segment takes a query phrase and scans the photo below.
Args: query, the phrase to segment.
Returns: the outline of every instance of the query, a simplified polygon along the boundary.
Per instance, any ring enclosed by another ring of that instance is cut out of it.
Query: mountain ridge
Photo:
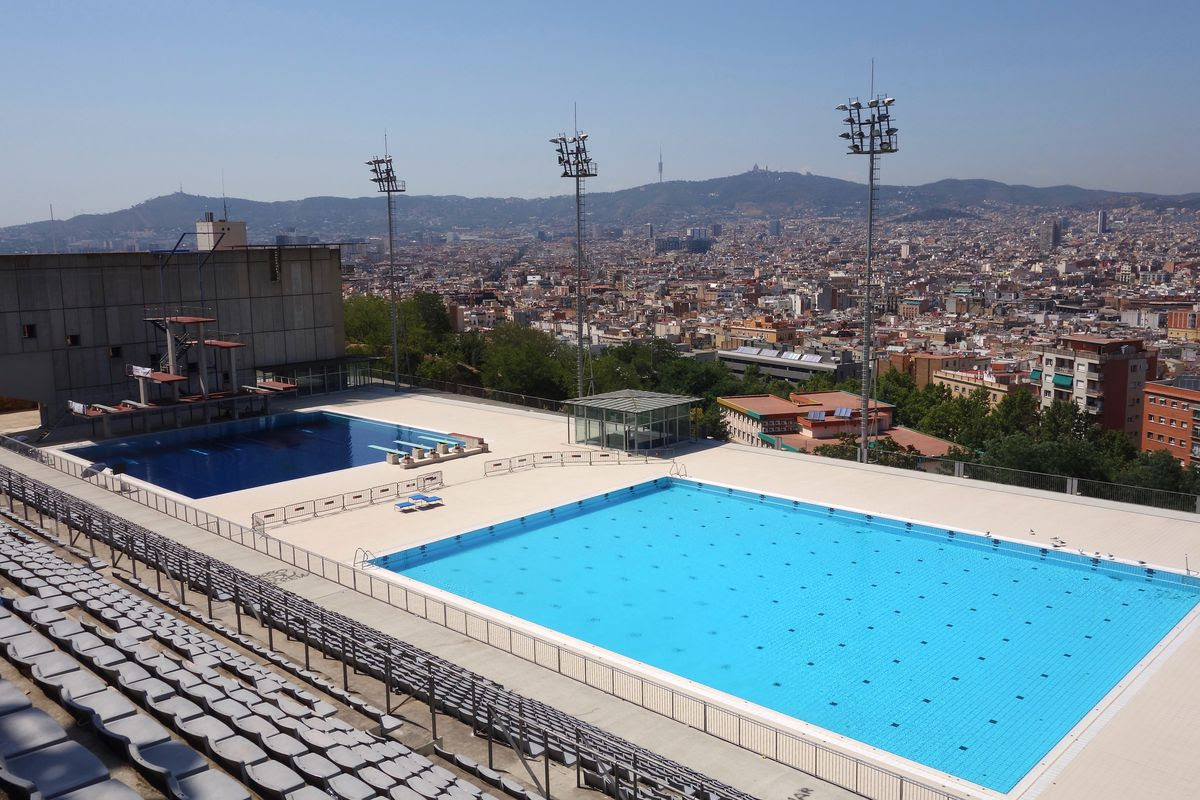
[[[725,221],[734,216],[763,219],[801,215],[859,217],[865,213],[866,185],[813,174],[754,170],[736,175],[692,181],[670,181],[587,195],[588,222],[603,225],[653,224],[658,228]],[[946,179],[915,186],[878,186],[878,211],[882,216],[913,220],[979,216],[980,211],[1001,211],[1007,208],[1093,210],[1126,206],[1200,208],[1200,193],[1174,195],[1089,189],[1068,185],[1038,187],[981,179]],[[174,192],[112,212],[77,215],[65,220],[32,222],[0,228],[0,251],[60,242],[123,240],[174,241],[180,232],[190,230],[203,213],[220,207],[224,199]],[[476,229],[565,229],[573,223],[571,195],[536,198],[466,197],[458,195],[398,195],[396,204],[398,232],[402,235]],[[294,200],[268,201],[228,198],[232,218],[246,221],[252,242],[292,231],[330,241],[365,238],[386,228],[385,206],[377,195],[353,198],[324,195]]]

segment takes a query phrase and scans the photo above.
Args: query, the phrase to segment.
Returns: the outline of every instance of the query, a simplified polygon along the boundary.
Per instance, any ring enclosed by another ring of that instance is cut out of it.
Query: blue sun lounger
[[[394,505],[395,509],[401,511],[410,511],[443,504],[443,500],[438,496],[427,495],[418,493],[410,496],[407,499],[398,501]]]

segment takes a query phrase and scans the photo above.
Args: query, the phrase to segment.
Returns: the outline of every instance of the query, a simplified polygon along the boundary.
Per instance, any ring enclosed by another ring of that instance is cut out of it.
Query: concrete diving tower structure
[[[180,376],[179,360],[196,342],[203,345],[198,349],[200,394],[204,399],[208,398],[207,371],[204,342],[204,326],[217,321],[212,317],[186,313],[181,308],[178,314],[147,315],[144,319],[165,333],[167,349],[166,355],[159,362],[160,371],[173,375]],[[178,383],[172,382],[172,388],[175,399],[178,399]],[[189,335],[191,326],[196,326],[196,336]]]

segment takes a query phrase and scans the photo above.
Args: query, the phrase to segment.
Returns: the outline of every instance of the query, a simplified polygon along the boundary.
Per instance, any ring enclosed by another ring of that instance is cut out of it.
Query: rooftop
[[[838,408],[849,408],[857,412],[861,411],[862,397],[858,394],[837,390],[819,392],[793,393],[790,397],[795,404],[801,407],[798,411],[805,412],[819,410],[832,411]],[[894,405],[871,398],[869,402],[869,409],[893,409]]]
[[[643,412],[698,402],[700,398],[632,389],[627,389],[575,398],[564,401],[568,405],[633,413]]]
[[[719,403],[756,418],[767,416],[788,416],[795,417],[801,413],[801,409],[794,403],[770,394],[727,396],[718,398]]]

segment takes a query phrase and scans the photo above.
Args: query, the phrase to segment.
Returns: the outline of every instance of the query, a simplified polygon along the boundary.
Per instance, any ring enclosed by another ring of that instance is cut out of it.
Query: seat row
[[[24,588],[37,580],[55,579],[66,593],[51,607],[49,599],[30,594],[13,602],[13,609],[46,634],[37,645],[8,650],[15,663],[34,658],[51,659],[45,643],[61,645],[89,669],[59,693],[72,712],[128,734],[138,746],[153,746],[156,730],[145,723],[159,720],[263,797],[297,800],[333,797],[354,800],[378,797],[448,797],[457,800],[486,800],[486,793],[398,743],[358,729],[335,716],[338,708],[141,598],[78,565],[61,561],[42,544],[22,542],[11,532],[0,532],[0,571]],[[26,667],[44,680],[58,679],[57,667],[40,663]],[[133,701],[155,719],[126,721]],[[64,615],[74,601],[97,623]],[[205,794],[208,798],[245,796],[241,793]],[[111,687],[95,675],[109,679]]]
[[[185,585],[220,599],[236,599],[241,609],[252,613],[264,622],[365,673],[381,679],[390,671],[393,689],[427,700],[432,675],[435,707],[483,730],[488,707],[524,753],[537,754],[545,750],[556,760],[569,765],[578,757],[584,772],[593,772],[605,786],[628,785],[632,777],[631,765],[637,763],[641,794],[683,795],[701,800],[754,800],[748,795],[544,704],[519,695],[461,667],[320,606],[225,563],[213,559],[69,495],[62,494],[28,478],[9,473],[14,495],[82,532],[146,564],[163,567]],[[611,788],[609,794],[623,794],[624,788]]]

